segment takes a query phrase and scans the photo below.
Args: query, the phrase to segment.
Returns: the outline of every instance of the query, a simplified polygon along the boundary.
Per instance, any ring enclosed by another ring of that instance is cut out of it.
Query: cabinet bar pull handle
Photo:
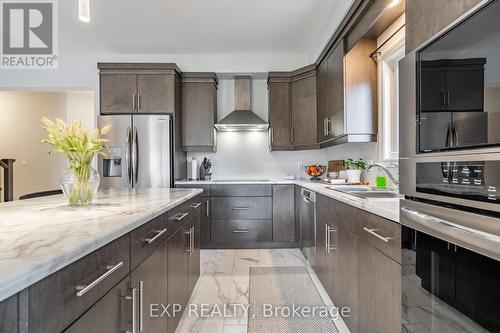
[[[370,234],[371,235],[384,242],[387,243],[394,238],[391,237],[384,237],[380,235],[377,233],[378,229],[371,229],[364,227],[363,226],[363,230]]]
[[[248,229],[237,229],[232,231],[234,233],[248,233],[251,231]]]
[[[128,127],[127,130],[126,146],[125,157],[125,161],[127,169],[127,174],[128,184],[132,186],[132,180],[131,161],[130,163],[131,155],[131,147],[132,131],[130,127]]]
[[[141,95],[139,92],[137,95],[137,110],[140,110],[141,108]]]
[[[134,288],[132,290],[132,296],[126,296],[125,299],[130,300],[132,300],[132,330],[130,331],[126,331],[126,333],[136,333],[137,310],[136,309],[137,305],[136,302],[136,296],[137,290],[138,289]]]
[[[195,228],[194,226],[190,228],[192,229],[191,236],[191,243],[190,241],[191,247],[191,251],[190,255],[193,255],[194,254],[194,250],[195,234]]]
[[[184,231],[184,234],[189,236],[189,242],[188,249],[184,250],[189,254],[187,255],[192,255],[192,227],[190,227],[188,231]]]
[[[202,204],[200,203],[194,203],[190,206],[193,208],[197,208]]]
[[[82,296],[101,282],[117,270],[123,265],[123,261],[122,261],[117,264],[113,266],[106,266],[107,271],[89,284],[87,285],[78,285],[76,288],[76,292],[77,290],[76,296],[80,297]]]
[[[139,302],[139,331],[142,332],[143,332],[143,312],[144,304],[143,299],[144,283],[145,282],[141,281],[139,283],[139,291],[140,295]]]
[[[328,240],[327,249],[327,253],[331,253],[329,252],[332,251],[336,250],[336,248],[335,246],[331,246],[331,234],[332,232],[336,232],[337,230],[332,227],[331,227],[327,225],[327,234]]]
[[[326,250],[328,254],[329,252],[329,228],[327,224],[325,224],[325,250]]]
[[[161,230],[156,232],[156,235],[154,237],[143,240],[149,244],[151,244],[155,241],[162,235],[167,231],[167,228],[165,228]]]
[[[136,109],[136,95],[134,92],[133,97],[133,106],[132,108],[134,112]]]
[[[232,210],[249,210],[249,207],[233,207]]]
[[[176,218],[175,216],[174,220],[179,222],[180,221],[185,218],[185,217],[189,215],[189,213],[187,212],[185,213],[176,215]]]
[[[210,215],[210,200],[207,200],[206,203],[207,203],[206,208],[206,216],[209,217]]]

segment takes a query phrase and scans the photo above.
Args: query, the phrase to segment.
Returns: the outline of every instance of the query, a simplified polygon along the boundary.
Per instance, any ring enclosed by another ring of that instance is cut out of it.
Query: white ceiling
[[[315,58],[343,17],[354,0],[90,0],[91,23],[84,23],[78,20],[78,0],[60,0],[59,11],[60,50],[64,53],[87,54],[197,54],[304,54]]]

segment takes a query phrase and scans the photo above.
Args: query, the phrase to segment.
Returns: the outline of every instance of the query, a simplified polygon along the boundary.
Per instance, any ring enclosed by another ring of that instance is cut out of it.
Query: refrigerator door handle
[[[135,126],[133,131],[132,148],[132,168],[134,184],[137,184],[138,180],[138,174],[139,160],[138,153],[139,155],[138,146],[138,132],[136,127]]]
[[[127,169],[127,176],[128,182],[131,186],[132,182],[132,177],[130,161],[131,147],[131,135],[132,135],[130,127],[127,127],[126,141],[125,158],[125,162]]]

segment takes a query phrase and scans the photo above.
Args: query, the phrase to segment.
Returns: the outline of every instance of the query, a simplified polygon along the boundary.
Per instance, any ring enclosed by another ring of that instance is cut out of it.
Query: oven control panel
[[[421,162],[416,164],[416,192],[440,195],[493,203],[500,203],[500,161],[455,161],[453,162]]]

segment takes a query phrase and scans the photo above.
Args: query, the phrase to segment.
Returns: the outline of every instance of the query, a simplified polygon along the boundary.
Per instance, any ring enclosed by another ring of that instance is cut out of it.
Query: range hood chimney
[[[236,76],[234,82],[234,98],[235,110],[228,115],[216,124],[215,128],[220,131],[268,131],[269,125],[256,114],[251,111],[251,76]]]

